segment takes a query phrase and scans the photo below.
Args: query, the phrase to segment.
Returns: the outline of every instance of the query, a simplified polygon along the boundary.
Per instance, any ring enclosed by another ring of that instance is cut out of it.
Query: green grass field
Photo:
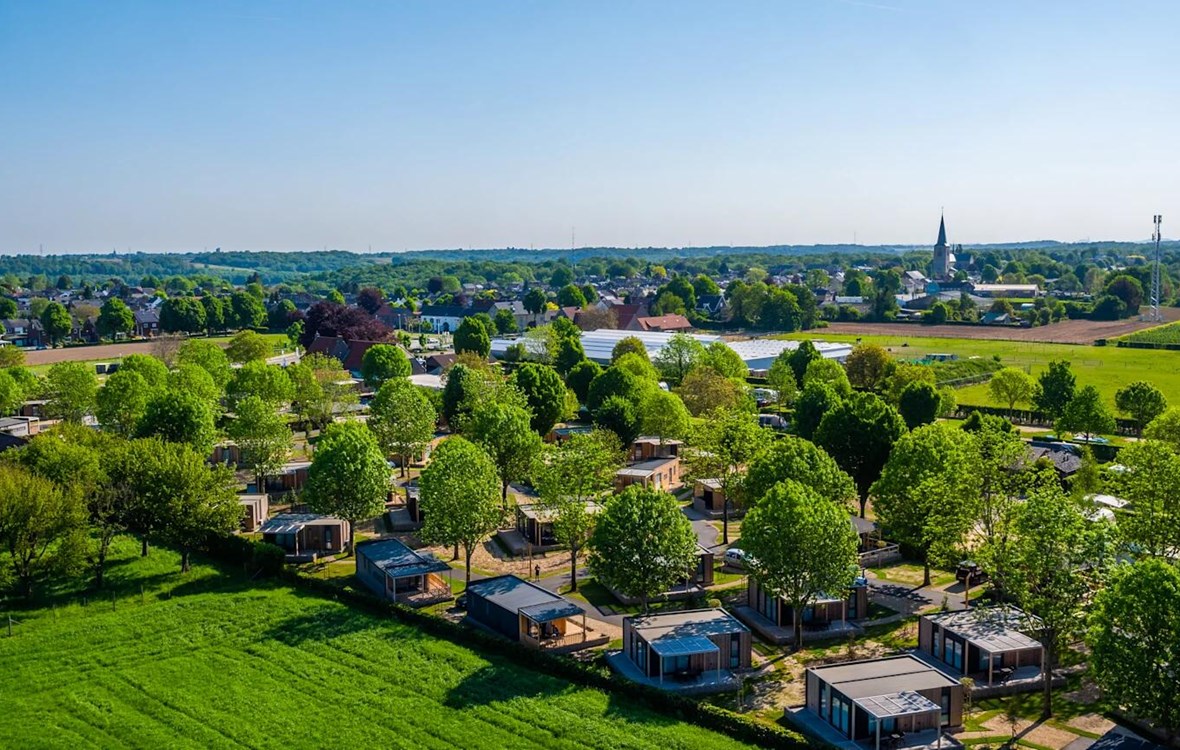
[[[116,599],[93,599],[81,607],[78,592],[57,596],[57,607],[17,612],[14,637],[0,636],[0,745],[17,748],[409,747],[416,748],[744,748],[729,738],[639,707],[631,701],[527,670],[499,657],[489,657],[407,626],[279,585],[251,583],[203,564],[182,578],[175,554],[157,548],[146,561],[136,557],[134,543],[122,543],[111,576]]]
[[[1153,327],[1120,337],[1119,340],[1140,343],[1163,344],[1180,344],[1180,321]]]
[[[1050,360],[1069,360],[1079,385],[1095,385],[1106,399],[1110,408],[1114,410],[1114,394],[1120,387],[1137,380],[1147,380],[1162,390],[1172,403],[1180,403],[1180,352],[1123,348],[974,339],[826,334],[820,330],[786,336],[795,339],[807,338],[837,342],[855,342],[859,340],[884,346],[898,359],[915,360],[932,353],[956,354],[961,358],[976,356],[990,358],[997,355],[1004,366],[1017,366],[1035,376],[1046,369]],[[986,382],[956,390],[959,403],[1000,406],[989,397]]]

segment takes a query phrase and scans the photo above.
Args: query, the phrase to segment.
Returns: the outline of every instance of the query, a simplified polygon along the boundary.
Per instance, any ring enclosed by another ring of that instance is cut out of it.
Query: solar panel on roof
[[[904,716],[937,711],[941,711],[940,706],[917,692],[909,691],[904,691],[896,693],[860,698],[853,701],[871,715],[879,719]]]
[[[681,637],[665,637],[657,639],[650,643],[653,650],[662,657],[688,656],[696,654],[717,652],[721,650],[714,642],[702,636],[685,636]]]

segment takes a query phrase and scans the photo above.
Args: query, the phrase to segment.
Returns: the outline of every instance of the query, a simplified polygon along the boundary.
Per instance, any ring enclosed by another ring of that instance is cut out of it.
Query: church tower
[[[931,274],[934,279],[942,280],[950,278],[953,272],[953,263],[954,259],[947,241],[944,217],[940,217],[940,223],[937,241],[934,247]]]

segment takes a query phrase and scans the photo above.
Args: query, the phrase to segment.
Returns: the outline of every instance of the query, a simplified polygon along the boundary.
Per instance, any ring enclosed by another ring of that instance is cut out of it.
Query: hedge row
[[[293,586],[379,615],[390,616],[434,636],[487,653],[502,656],[533,670],[582,685],[625,696],[672,718],[723,733],[736,739],[760,747],[798,750],[813,746],[802,735],[719,707],[628,681],[613,678],[607,668],[529,648],[521,644],[423,612],[379,599],[365,592],[342,589],[330,582],[305,576],[280,565],[275,575]],[[236,536],[218,536],[208,540],[205,547],[210,556],[228,563],[254,566],[256,571],[268,572],[257,566],[259,559],[265,560],[274,546]]]

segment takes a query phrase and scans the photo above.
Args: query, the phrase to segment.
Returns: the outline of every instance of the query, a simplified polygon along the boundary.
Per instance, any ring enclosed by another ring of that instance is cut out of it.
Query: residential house
[[[925,615],[919,619],[918,648],[935,659],[939,666],[953,674],[973,677],[977,683],[991,685],[1014,678],[1021,680],[1028,679],[1038,683],[1044,650],[1041,643],[1022,632],[1031,619],[1015,607],[978,607],[966,610]]]
[[[392,602],[414,606],[423,606],[453,598],[449,578],[450,566],[427,553],[413,550],[399,540],[390,538],[366,542],[356,545],[356,577],[377,595]]]
[[[4,332],[2,336],[3,340],[16,347],[41,347],[44,343],[43,330],[39,321],[35,319],[16,318],[0,320],[0,324],[3,328]]]
[[[392,329],[413,330],[417,328],[419,320],[419,313],[407,307],[391,305],[383,302],[375,314],[376,319]]]
[[[634,483],[650,489],[669,492],[676,490],[681,486],[681,474],[680,459],[676,457],[649,460],[634,464],[618,471],[615,476],[615,490],[619,494]]]
[[[143,337],[154,337],[160,333],[160,320],[158,310],[151,308],[135,310],[133,314],[134,320],[134,332],[136,336]]]
[[[308,354],[319,353],[336,359],[341,362],[342,368],[355,378],[362,378],[362,364],[365,353],[374,345],[384,343],[397,346],[391,342],[384,342],[368,340],[347,340],[337,336],[317,336],[306,349]]]
[[[582,425],[574,424],[555,427],[544,437],[545,442],[550,443],[559,444],[563,443],[576,435],[581,435],[590,434],[593,430],[592,425]]]
[[[639,304],[618,304],[610,306],[610,310],[614,312],[616,317],[616,325],[619,330],[638,330],[635,326],[635,319],[646,314],[646,306]]]
[[[734,686],[733,672],[750,668],[752,640],[750,630],[723,608],[667,612],[624,618],[622,659],[627,663],[619,665],[625,675],[659,687],[675,689],[678,685],[723,688]]]
[[[468,309],[458,305],[422,305],[420,312],[420,318],[423,323],[429,323],[431,331],[448,333],[453,332],[458,328],[463,318],[470,314]]]
[[[40,421],[39,417],[31,416],[14,416],[12,417],[0,417],[0,434],[5,434],[13,437],[26,438],[30,438],[40,433]]]
[[[629,459],[634,462],[646,461],[659,458],[680,457],[684,444],[682,440],[670,439],[661,440],[658,436],[641,436],[632,443],[629,450]]]
[[[697,298],[697,311],[698,311],[710,316],[716,317],[721,315],[725,308],[725,300],[723,295],[719,294],[713,295],[702,295]]]
[[[1028,457],[1029,463],[1044,459],[1051,463],[1058,474],[1059,478],[1063,480],[1072,476],[1081,468],[1082,459],[1081,450],[1078,446],[1066,443],[1034,440],[1029,442]]]
[[[237,499],[242,507],[243,513],[240,527],[243,532],[250,533],[257,532],[266,521],[269,514],[269,497],[265,494],[240,494]]]
[[[807,669],[805,673],[805,695],[804,710],[817,717],[842,740],[865,741],[878,750],[883,736],[888,740],[895,732],[913,733],[962,726],[963,688],[958,681],[912,655],[906,654],[887,658],[841,663]],[[821,738],[834,745],[841,743],[826,736]]]
[[[313,560],[322,555],[329,555],[342,552],[348,537],[349,525],[347,521],[333,517],[306,513],[287,513],[278,515],[264,522],[259,529],[264,542],[277,545],[285,550],[289,559],[302,560]]]
[[[591,628],[587,623],[584,609],[572,601],[513,575],[505,575],[471,582],[466,591],[467,621],[512,640],[535,648],[560,652],[568,652],[606,643],[610,639],[606,633]]]
[[[628,326],[627,330],[665,332],[686,332],[692,330],[692,325],[685,316],[677,314],[667,314],[659,316],[636,316]]]

